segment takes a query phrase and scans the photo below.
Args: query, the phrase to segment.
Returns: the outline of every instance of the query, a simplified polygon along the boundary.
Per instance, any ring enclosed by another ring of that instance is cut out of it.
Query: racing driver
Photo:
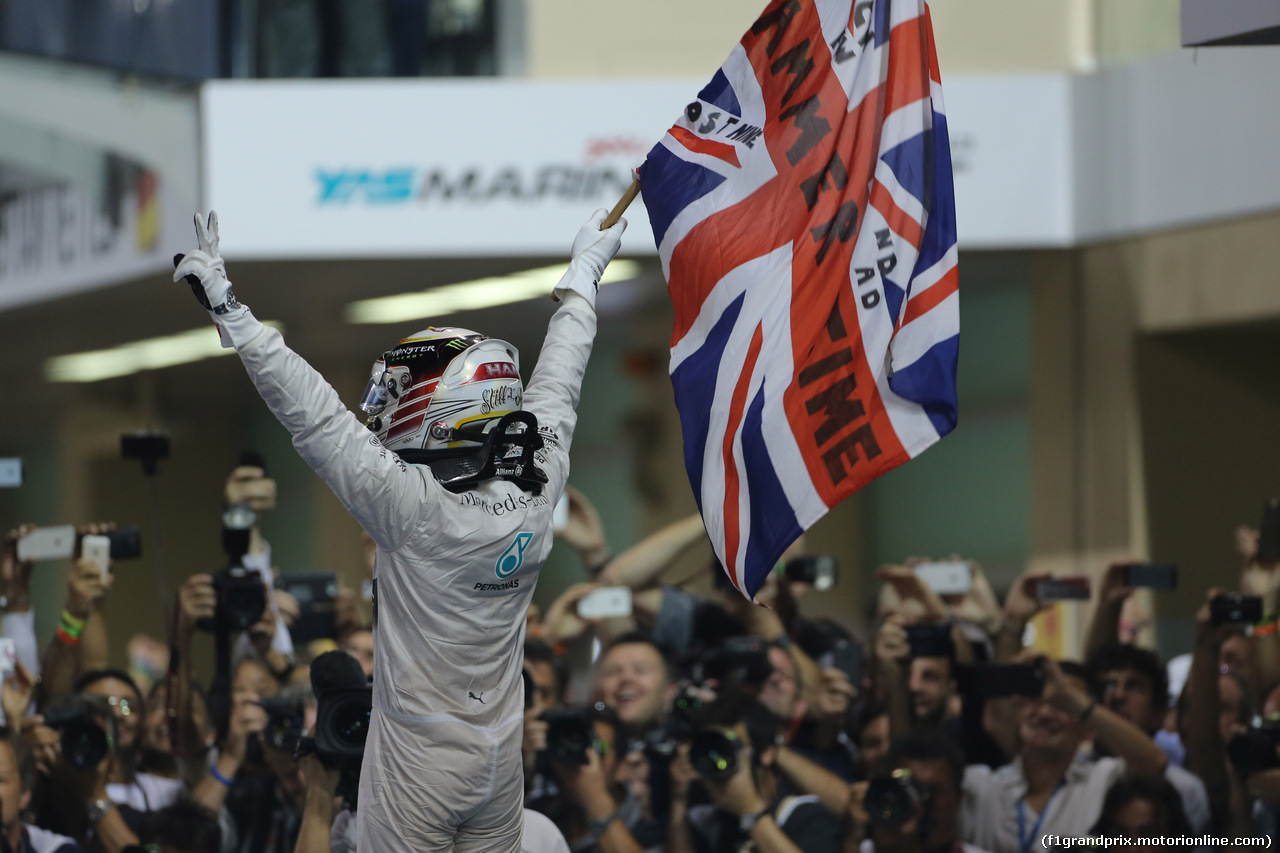
[[[376,361],[361,406],[368,418],[363,425],[319,374],[235,298],[220,255],[217,214],[195,215],[198,248],[175,259],[174,281],[186,280],[217,326],[224,346],[234,346],[264,402],[292,436],[293,445],[377,543],[374,615],[374,699],[359,788],[359,849],[387,853],[432,850],[519,852],[522,826],[522,644],[526,610],[552,543],[552,509],[565,488],[580,386],[596,332],[595,300],[600,276],[619,248],[625,220],[601,231],[605,210],[596,211],[574,240],[570,265],[552,293],[562,303],[551,319],[541,353],[526,390],[521,384],[517,352],[512,345],[464,329],[431,327],[406,338]]]

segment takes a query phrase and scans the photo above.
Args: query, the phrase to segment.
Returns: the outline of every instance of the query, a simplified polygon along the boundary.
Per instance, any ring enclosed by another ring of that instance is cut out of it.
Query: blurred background
[[[24,484],[0,490],[0,525],[115,522],[143,527],[144,558],[119,565],[108,618],[115,636],[164,635],[152,564],[161,549],[171,589],[192,572],[218,569],[222,483],[244,449],[261,450],[279,487],[279,507],[262,521],[280,571],[335,570],[357,590],[364,572],[359,528],[304,464],[183,287],[170,282],[171,256],[192,247],[191,212],[218,209],[230,278],[259,318],[275,322],[354,408],[376,355],[428,323],[463,325],[517,344],[527,379],[554,305],[544,297],[566,259],[573,234],[594,208],[613,206],[636,167],[761,11],[759,0],[9,0],[0,5],[0,456],[23,459]],[[1280,106],[1280,13],[1259,4],[1160,0],[935,0],[931,5],[954,148],[962,286],[961,421],[955,435],[840,506],[811,531],[808,550],[840,559],[839,584],[811,610],[862,628],[875,567],[914,555],[978,560],[999,592],[1026,567],[1096,576],[1116,556],[1179,563],[1181,588],[1144,601],[1133,617],[1166,658],[1187,649],[1191,616],[1211,579],[1238,568],[1234,528],[1258,523],[1264,501],[1280,492]],[[571,481],[597,505],[615,552],[694,509],[666,367],[671,312],[642,204],[634,204],[617,279],[600,293],[601,326],[580,406]],[[137,462],[120,459],[119,435],[148,427],[172,434],[172,453],[150,486]],[[1070,656],[1084,631],[1087,605],[1065,604],[1040,623],[1040,643]],[[559,545],[539,582],[539,603],[584,577],[581,564]],[[48,565],[33,581],[38,618],[57,613],[63,579]]]

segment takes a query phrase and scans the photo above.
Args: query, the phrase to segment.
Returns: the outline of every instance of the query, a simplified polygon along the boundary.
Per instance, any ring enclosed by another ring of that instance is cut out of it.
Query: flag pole
[[[606,230],[618,222],[622,214],[634,200],[640,191],[640,182],[638,177],[634,177],[632,182],[601,224],[600,230]]]

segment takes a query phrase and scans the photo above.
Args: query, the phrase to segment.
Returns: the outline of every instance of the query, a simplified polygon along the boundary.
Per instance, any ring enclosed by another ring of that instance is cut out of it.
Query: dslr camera
[[[80,770],[92,770],[113,750],[116,739],[116,718],[105,701],[94,697],[70,696],[54,703],[44,714],[45,724],[59,731],[62,759],[68,765]]]
[[[606,709],[602,702],[588,708],[552,708],[543,712],[539,718],[548,723],[545,755],[552,761],[568,765],[585,766],[588,762],[586,751],[601,748],[596,733],[594,723]]]
[[[296,752],[305,730],[305,700],[291,686],[278,696],[260,700],[257,704],[265,710],[268,719],[260,735],[261,741],[252,738],[249,743],[249,751],[257,754],[250,757],[262,758],[260,750],[265,744],[278,751],[291,755]]]
[[[329,652],[318,657],[312,665],[312,684],[317,700],[317,715],[314,738],[315,750],[322,762],[329,767],[358,771],[361,765],[369,726],[372,704],[372,686],[357,661],[345,652]],[[333,655],[339,656],[346,661],[334,661],[341,666],[317,668],[321,661]],[[331,676],[318,683],[317,676]]]
[[[1280,747],[1280,718],[1271,717],[1265,720],[1259,725],[1233,736],[1227,745],[1227,754],[1232,764],[1243,776],[1280,767],[1280,759],[1277,755],[1277,747]]]
[[[931,813],[931,793],[928,787],[919,782],[908,769],[901,768],[871,780],[864,797],[864,806],[871,826],[900,827],[918,813],[921,817],[921,836],[928,835],[924,828]]]
[[[343,798],[352,812],[357,808],[359,780],[372,709],[372,686],[359,664],[349,653],[332,650],[318,656],[311,664],[311,687],[317,701],[317,715],[313,737],[297,737],[293,753],[295,761],[311,754],[316,755],[324,766],[341,771],[336,793]],[[280,735],[283,743],[290,738],[294,721],[290,720],[288,724],[273,731],[270,721],[264,735],[268,740]]]
[[[243,558],[248,553],[252,528],[256,523],[256,513],[245,504],[232,504],[227,506],[222,515],[222,546],[229,559],[228,567],[213,576],[213,585],[217,598],[217,613],[212,619],[202,619],[197,624],[202,630],[214,631],[223,626],[230,633],[246,630],[260,620],[267,606],[266,594],[261,576],[243,565]]]
[[[695,736],[690,746],[689,756],[691,764],[701,777],[714,781],[725,781],[738,771],[743,744],[737,734],[732,731],[710,728],[704,730]]]
[[[693,665],[695,680],[701,682],[714,681],[722,687],[732,684],[759,687],[765,683],[772,671],[772,666],[768,659],[768,644],[758,637],[732,636],[707,652]]]

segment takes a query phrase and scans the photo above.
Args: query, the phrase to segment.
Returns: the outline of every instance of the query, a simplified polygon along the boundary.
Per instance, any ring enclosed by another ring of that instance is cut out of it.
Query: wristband
[[[74,636],[79,636],[85,624],[86,620],[80,619],[71,614],[69,610],[64,609],[61,614],[61,624],[68,629],[68,633],[70,633]]]
[[[64,644],[71,646],[80,645],[80,637],[68,633],[60,624],[55,632],[55,637]]]
[[[1280,634],[1280,623],[1274,622],[1255,625],[1252,630],[1252,636],[1257,637],[1265,637]]]
[[[219,782],[228,788],[233,784],[232,780],[225,777],[221,774],[217,768],[216,763],[210,765],[209,770],[210,774]]]

